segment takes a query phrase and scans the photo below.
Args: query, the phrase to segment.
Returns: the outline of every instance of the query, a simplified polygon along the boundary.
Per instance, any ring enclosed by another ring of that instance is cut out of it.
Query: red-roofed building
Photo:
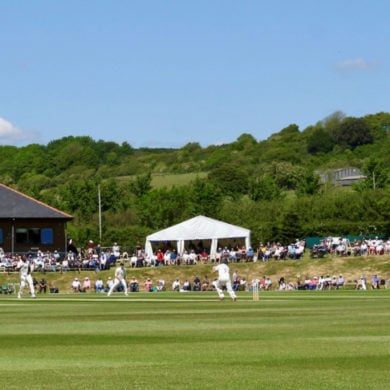
[[[66,224],[74,218],[70,215],[65,213],[0,183],[0,245],[6,253],[8,252],[12,253],[33,251],[38,249],[42,251],[54,251],[65,252],[67,245]]]

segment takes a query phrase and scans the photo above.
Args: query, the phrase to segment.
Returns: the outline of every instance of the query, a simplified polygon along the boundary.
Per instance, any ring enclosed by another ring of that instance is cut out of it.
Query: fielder
[[[215,281],[214,279],[213,285],[215,288],[219,296],[220,300],[224,300],[224,294],[222,290],[222,286],[225,285],[228,292],[233,301],[237,301],[237,297],[235,293],[232,288],[230,277],[230,273],[228,265],[226,264],[226,260],[223,260],[221,263],[213,267],[213,273],[218,272],[218,277]]]
[[[122,285],[124,289],[124,292],[126,296],[128,295],[126,279],[126,271],[124,267],[124,263],[122,262],[121,262],[119,267],[116,268],[115,273],[115,277],[114,282],[109,291],[107,295],[109,297],[119,284],[123,284]]]
[[[33,263],[31,263],[27,260],[25,256],[21,256],[19,261],[16,267],[17,270],[19,270],[20,282],[20,288],[18,294],[18,299],[21,299],[23,290],[27,282],[27,285],[28,283],[30,289],[31,297],[34,298],[36,297],[35,294],[33,282],[33,277],[32,279],[31,273],[33,270]]]

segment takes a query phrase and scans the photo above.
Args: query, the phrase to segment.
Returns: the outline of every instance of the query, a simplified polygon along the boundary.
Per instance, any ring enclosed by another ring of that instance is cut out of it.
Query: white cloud
[[[4,119],[0,117],[0,144],[7,145],[16,145],[25,144],[31,142],[36,143],[38,138],[36,133],[29,131],[20,129],[16,127],[11,123]]]
[[[378,64],[373,62],[369,62],[360,58],[356,58],[358,59],[349,59],[341,61],[340,61],[336,64],[336,68],[339,70],[343,71],[356,70],[363,70],[361,71],[367,70],[378,67]]]

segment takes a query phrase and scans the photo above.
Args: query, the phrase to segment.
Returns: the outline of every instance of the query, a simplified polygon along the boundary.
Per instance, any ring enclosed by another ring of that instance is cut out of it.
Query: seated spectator
[[[130,266],[131,268],[135,268],[137,264],[137,256],[134,252],[130,258],[129,263],[130,261]]]
[[[107,292],[110,291],[110,290],[114,283],[113,279],[110,277],[108,277],[106,285],[106,290]]]
[[[45,294],[47,291],[47,283],[45,279],[43,278],[42,278],[39,283],[38,286],[38,292],[41,293],[43,291]]]
[[[380,287],[380,283],[379,279],[377,275],[373,275],[372,280],[372,285],[371,283],[372,289],[379,289]]]
[[[240,261],[241,257],[241,252],[240,254],[239,252],[237,257],[237,252],[232,248],[229,253],[229,261],[233,263],[237,261],[238,262]]]
[[[321,289],[327,289],[331,290],[332,284],[332,277],[331,279],[330,275],[327,275],[323,280],[323,288]]]
[[[287,290],[291,291],[296,289],[296,287],[292,281],[290,280],[289,279],[287,286]]]
[[[197,263],[197,256],[194,250],[191,250],[189,256],[189,263],[187,264],[192,265],[198,264]]]
[[[67,257],[63,259],[62,264],[62,271],[69,271],[70,268],[69,263],[69,257]],[[72,255],[74,254],[71,251]]]
[[[157,291],[162,292],[160,291],[165,291],[165,280],[161,279],[160,280],[159,279],[156,287]]]
[[[254,250],[250,247],[246,253],[246,261],[248,262],[252,262],[253,260],[254,254]]]
[[[182,290],[185,291],[191,291],[191,286],[190,282],[186,279],[183,284],[183,286]]]
[[[85,277],[83,282],[82,291],[83,292],[88,292],[90,290],[91,284],[90,279],[87,277]]]
[[[170,250],[166,250],[166,252],[164,254],[164,265],[169,266],[167,265],[171,265],[171,254]]]
[[[180,283],[179,279],[175,279],[173,283],[172,284],[172,291],[180,291]]]
[[[158,249],[157,254],[156,252],[157,260],[156,258],[157,262],[157,266],[161,266],[164,265],[164,255],[161,249]]]
[[[193,283],[193,291],[200,291],[201,289],[201,282],[199,276],[195,276]]]
[[[338,289],[344,286],[345,281],[343,276],[340,274],[337,281],[337,289]]]
[[[284,276],[283,278],[282,276],[279,280],[279,290],[286,290],[286,285]]]
[[[207,276],[205,276],[202,283],[201,290],[203,291],[207,291],[209,288],[209,281]]]
[[[103,281],[100,277],[96,280],[95,285],[95,291],[96,293],[100,293],[104,292],[104,286]]]
[[[144,287],[146,292],[151,292],[153,287],[153,284],[151,279],[150,278],[146,278],[148,279],[145,282]]]
[[[176,265],[177,263],[177,254],[175,249],[174,248],[170,254],[170,264],[172,265]]]
[[[265,290],[270,290],[272,286],[272,282],[269,277],[267,277],[265,283]]]
[[[358,290],[365,290],[367,289],[366,284],[366,279],[363,275],[356,283],[355,289],[356,288]]]
[[[138,292],[139,290],[139,285],[138,281],[134,275],[130,280],[129,286],[130,288],[130,292]]]
[[[200,256],[201,261],[204,265],[205,264],[208,262],[208,254],[205,248],[201,253]]]
[[[81,286],[80,282],[78,278],[74,278],[73,283],[72,281],[72,286],[73,292],[80,292],[81,290]]]
[[[105,252],[101,252],[99,260],[100,268],[100,270],[104,270],[107,269],[107,256]]]
[[[240,283],[239,290],[241,291],[245,291],[247,287],[247,283],[246,278],[242,278],[240,279]]]

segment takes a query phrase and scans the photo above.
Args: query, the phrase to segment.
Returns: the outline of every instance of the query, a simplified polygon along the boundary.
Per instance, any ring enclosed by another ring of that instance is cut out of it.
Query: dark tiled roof
[[[39,201],[0,183],[0,218],[4,219],[15,218],[36,218],[59,219],[71,220],[73,217],[66,213],[58,210]]]

